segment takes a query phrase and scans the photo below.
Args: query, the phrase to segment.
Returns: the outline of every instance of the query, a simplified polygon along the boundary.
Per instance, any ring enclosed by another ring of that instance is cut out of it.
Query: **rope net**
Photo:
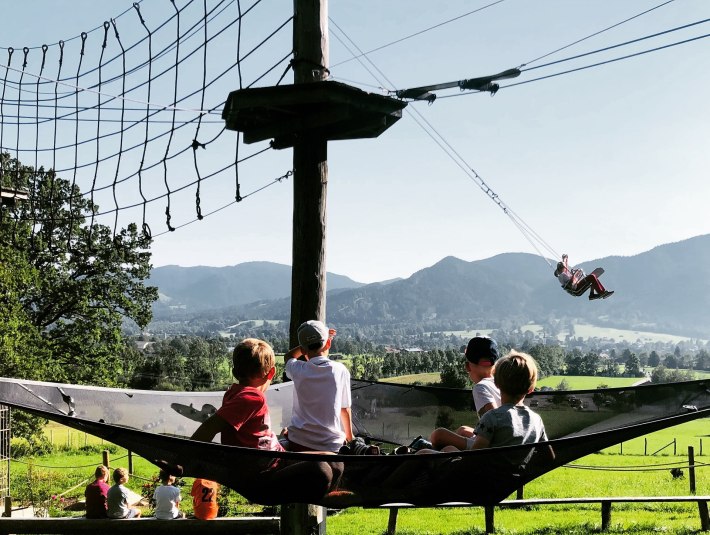
[[[707,417],[710,413],[710,391],[707,380],[595,390],[534,392],[524,399],[543,419],[549,442],[426,455],[389,454],[385,455],[359,454],[350,449],[337,455],[278,452],[195,441],[187,437],[220,406],[223,392],[176,392],[114,389],[0,378],[0,403],[31,412],[113,442],[174,473],[185,476],[210,478],[240,493],[248,500],[266,505],[301,502],[333,507],[374,506],[395,501],[427,506],[454,501],[483,505],[497,503],[515,490],[551,470],[567,465],[589,454],[677,424]],[[371,444],[379,444],[379,452],[396,451],[440,426],[451,428],[475,423],[470,390],[430,387],[351,380],[353,425],[358,435]],[[273,429],[284,428],[292,420],[293,382],[272,385],[266,392]],[[486,485],[470,485],[471,477],[486,481]],[[669,466],[653,468],[668,470]]]
[[[84,206],[87,226],[104,225],[116,232],[130,222],[135,222],[148,239],[201,219],[291,175],[290,166],[264,143],[240,150],[238,134],[226,130],[220,115],[229,91],[257,85],[275,85],[282,79],[292,54],[290,13],[279,18],[264,0],[172,0],[158,3],[133,3],[132,7],[94,29],[58,43],[33,47],[0,47],[0,180],[5,198],[27,194],[27,202],[6,204],[14,205],[0,223],[31,224],[35,232],[42,226],[72,224],[77,212],[70,209],[41,219],[36,208],[40,176],[51,184],[59,178],[72,186],[56,190],[64,204]],[[266,165],[259,156],[272,153]]]

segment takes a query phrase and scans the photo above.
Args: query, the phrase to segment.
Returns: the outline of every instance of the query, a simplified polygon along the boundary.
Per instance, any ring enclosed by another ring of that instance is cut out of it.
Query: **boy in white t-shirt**
[[[332,361],[327,357],[335,330],[329,330],[322,321],[311,320],[300,325],[297,331],[299,346],[292,348],[284,357],[286,376],[294,382],[294,393],[292,418],[287,433],[288,442],[287,449],[291,451],[321,451],[337,453],[344,443],[353,439],[351,408],[350,373],[342,363]]]
[[[175,481],[175,477],[163,470],[161,470],[159,475],[162,485],[155,488],[154,495],[155,506],[154,517],[157,519],[173,519],[184,518],[184,514],[179,509],[179,504],[181,500],[181,493],[179,488],[174,485]]]
[[[465,353],[466,358],[465,367],[474,385],[472,392],[474,403],[478,416],[482,417],[488,411],[501,406],[501,394],[494,381],[494,367],[499,355],[497,343],[489,337],[477,336],[469,340]],[[474,428],[469,426],[461,426],[455,432],[444,428],[437,428],[431,435],[430,440],[434,448],[438,450],[447,446],[454,446],[460,450],[467,449],[474,435]]]

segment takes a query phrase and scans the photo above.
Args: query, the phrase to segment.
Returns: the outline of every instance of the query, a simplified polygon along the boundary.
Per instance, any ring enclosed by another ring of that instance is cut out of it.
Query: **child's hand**
[[[334,338],[336,334],[336,330],[331,328],[330,330],[329,328],[329,339],[333,339]]]

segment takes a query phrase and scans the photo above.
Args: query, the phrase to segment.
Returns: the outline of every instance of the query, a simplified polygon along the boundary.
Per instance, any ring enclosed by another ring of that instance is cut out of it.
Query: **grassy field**
[[[538,381],[537,386],[544,387],[556,388],[562,380],[566,381],[570,390],[579,390],[596,389],[601,385],[605,385],[610,388],[631,386],[639,380],[638,378],[618,377],[582,376],[565,376],[553,375]],[[381,379],[382,382],[386,382],[398,384],[412,384],[416,383],[425,384],[434,384],[440,381],[440,373],[421,373]],[[703,379],[710,378],[710,372],[698,371],[692,371],[696,379]]]
[[[436,372],[437,373],[426,373],[406,375],[381,379],[382,382],[387,382],[397,384],[411,384],[418,383],[425,384],[440,383],[440,373]]]
[[[58,447],[67,446],[78,448],[83,446],[103,444],[103,439],[67,427],[55,422],[49,422],[44,429],[44,433],[53,445]]]
[[[692,338],[682,336],[644,331],[618,329],[602,327],[598,327],[593,325],[580,323],[574,325],[574,336],[586,339],[595,337],[612,339],[616,341],[621,341],[634,342],[639,341],[643,343],[647,342],[652,343],[659,342],[676,344],[683,341],[688,341]],[[557,337],[564,341],[564,334]]]
[[[691,340],[691,338],[687,337],[663,333],[659,333],[644,331],[619,329],[595,326],[590,324],[580,323],[574,325],[574,336],[580,338],[586,339],[593,338],[603,338],[612,339],[616,341],[636,342],[637,341],[655,343],[655,342],[672,343],[677,344],[678,342]],[[474,329],[476,330],[456,331],[447,331],[443,333],[446,335],[453,335],[465,338],[470,338],[477,335],[489,336],[494,331],[491,329]],[[542,332],[542,326],[537,324],[527,324],[520,327],[521,332],[530,332],[536,335]],[[558,340],[563,341],[569,333],[565,332],[558,334]],[[707,340],[701,340],[702,343]]]
[[[537,387],[545,387],[556,388],[563,380],[567,382],[570,390],[578,390],[595,389],[603,384],[610,388],[619,387],[625,387],[630,386],[638,381],[638,378],[610,377],[584,376],[561,376],[555,375],[544,378],[537,383]]]

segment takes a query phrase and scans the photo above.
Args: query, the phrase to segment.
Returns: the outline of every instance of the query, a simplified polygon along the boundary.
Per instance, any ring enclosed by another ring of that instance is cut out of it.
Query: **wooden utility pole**
[[[327,164],[327,139],[306,134],[298,138],[293,147],[294,191],[290,336],[290,348],[298,344],[296,330],[302,322],[314,319],[326,321],[326,204],[328,169]],[[327,0],[294,0],[293,44],[294,54],[294,84],[306,84],[325,80],[328,72],[328,25]],[[283,534],[295,535],[326,534],[326,513],[323,507],[301,504],[282,505],[281,522]]]
[[[302,322],[314,319],[325,321],[326,304],[326,202],[328,173],[327,162],[327,140],[304,133],[293,146],[294,190],[290,340],[291,347],[297,344],[296,329]],[[293,44],[294,48],[294,84],[305,84],[322,81],[327,77],[328,49],[328,27],[327,0],[294,0]]]
[[[327,0],[294,0],[293,49],[294,84],[259,88],[244,88],[230,92],[222,114],[228,129],[243,132],[244,143],[253,143],[272,138],[272,147],[278,149],[293,147],[293,179],[294,187],[291,308],[289,337],[291,348],[298,344],[296,332],[299,325],[308,320],[326,320],[326,247],[327,145],[329,140],[375,138],[401,118],[406,102],[383,95],[372,94],[338,82],[328,81],[328,21]],[[317,506],[282,504],[281,529],[283,534],[294,535],[325,534],[325,509]]]

